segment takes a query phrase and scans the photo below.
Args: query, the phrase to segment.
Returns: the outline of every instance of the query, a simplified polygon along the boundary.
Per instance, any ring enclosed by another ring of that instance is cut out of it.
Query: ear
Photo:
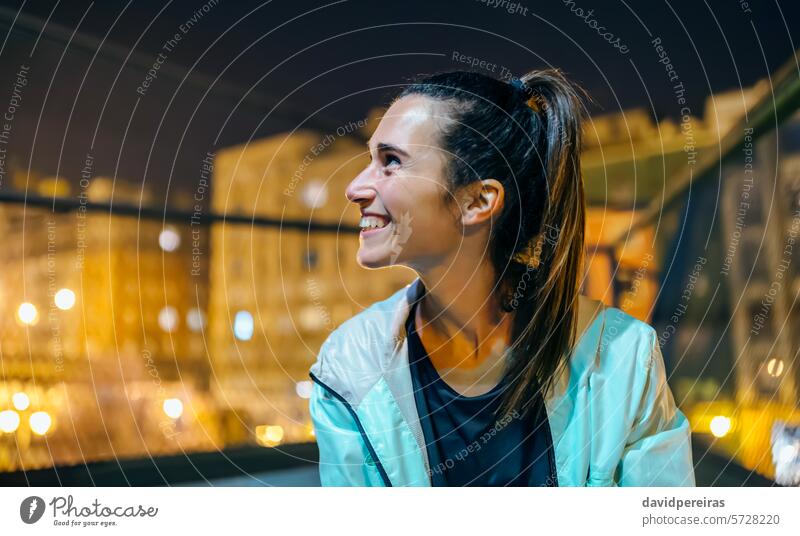
[[[495,179],[489,178],[471,184],[466,188],[462,200],[462,221],[465,226],[472,225],[477,225],[489,221],[498,215],[502,209],[504,201],[504,188],[501,182]]]

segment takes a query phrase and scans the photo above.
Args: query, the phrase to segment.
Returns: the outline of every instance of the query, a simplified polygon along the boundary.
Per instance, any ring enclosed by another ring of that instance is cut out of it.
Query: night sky
[[[23,65],[30,67],[22,104],[14,118],[10,161],[17,167],[77,180],[87,153],[95,157],[95,172],[148,186],[171,205],[176,194],[193,189],[206,151],[301,126],[325,129],[363,118],[371,107],[384,103],[417,74],[470,67],[454,59],[455,53],[485,62],[482,69],[518,74],[548,66],[558,67],[587,90],[594,101],[588,112],[596,114],[640,106],[657,118],[680,116],[672,85],[651,41],[660,38],[694,115],[702,115],[705,98],[712,92],[752,85],[788,61],[800,41],[800,4],[793,2],[692,1],[604,2],[591,1],[505,2],[490,0],[376,2],[372,1],[307,2],[302,0],[262,2],[226,1],[169,2],[136,0],[129,2],[61,2],[55,10],[45,2],[2,2],[0,13],[0,64],[5,74],[0,95],[2,104],[11,97],[14,74]],[[145,89],[147,69],[162,53],[158,74]],[[170,46],[169,39],[178,33],[181,38]],[[604,26],[605,38],[596,27]]]

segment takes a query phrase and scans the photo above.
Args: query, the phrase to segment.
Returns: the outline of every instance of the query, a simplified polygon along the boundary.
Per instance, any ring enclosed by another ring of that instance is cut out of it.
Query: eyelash
[[[390,160],[395,160],[398,165],[402,164],[402,163],[399,157],[393,154],[389,153],[388,152],[385,156],[384,166],[387,167],[390,165]],[[372,157],[369,153],[368,156],[370,165],[373,161]]]

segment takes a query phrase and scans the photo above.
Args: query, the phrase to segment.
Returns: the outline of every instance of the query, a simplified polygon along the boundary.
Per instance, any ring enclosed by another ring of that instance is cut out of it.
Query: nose
[[[364,206],[369,205],[375,196],[375,192],[372,178],[370,172],[371,166],[367,166],[350,182],[345,192],[347,199],[351,202]]]

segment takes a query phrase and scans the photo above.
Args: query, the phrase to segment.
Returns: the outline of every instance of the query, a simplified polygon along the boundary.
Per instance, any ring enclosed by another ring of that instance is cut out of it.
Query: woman
[[[653,328],[617,309],[579,295],[584,253],[585,202],[579,166],[581,102],[574,88],[556,70],[535,71],[509,83],[476,73],[456,72],[434,75],[407,87],[391,105],[368,143],[370,162],[347,188],[347,198],[360,206],[362,217],[358,262],[369,269],[402,264],[418,274],[413,283],[341,324],[326,340],[310,373],[315,385],[309,405],[320,453],[320,474],[323,485],[512,486],[694,485],[689,426],[666,384],[663,360]]]

